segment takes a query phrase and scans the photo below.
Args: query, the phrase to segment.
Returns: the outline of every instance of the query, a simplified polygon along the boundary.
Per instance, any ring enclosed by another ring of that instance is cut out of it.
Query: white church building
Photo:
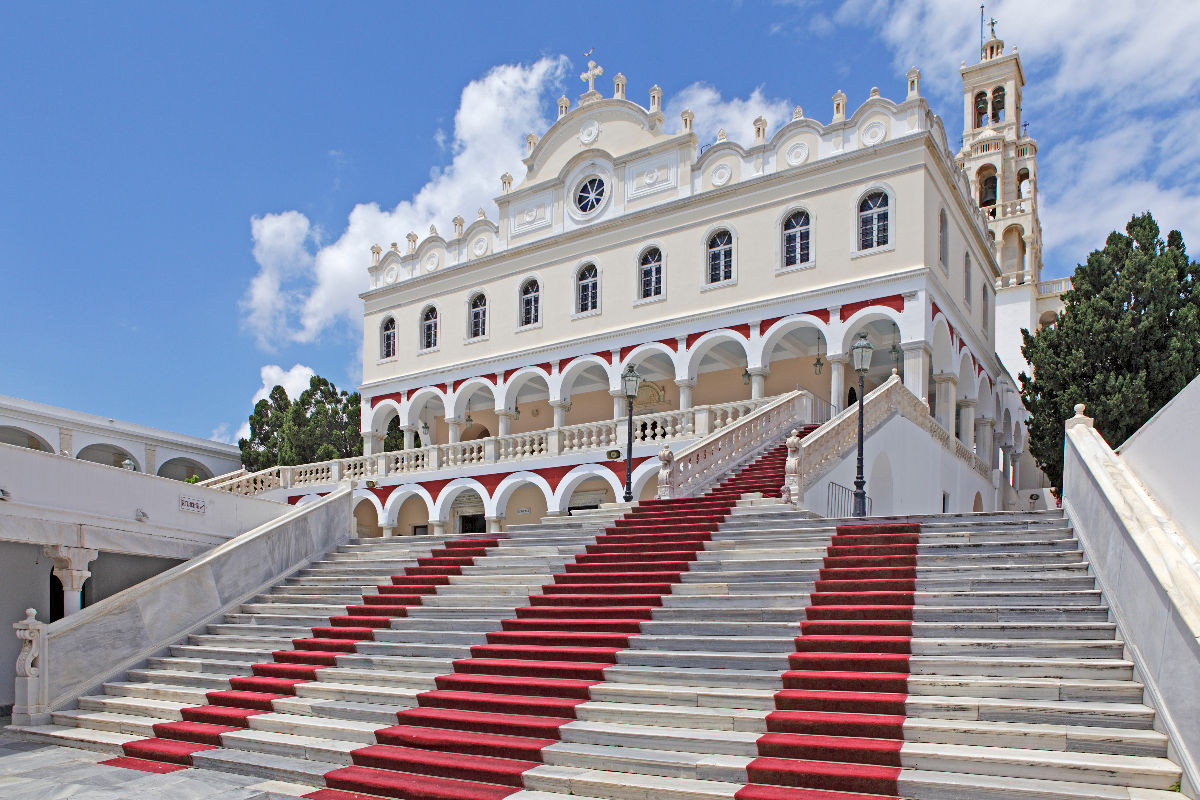
[[[919,70],[908,72],[902,101],[887,99],[876,89],[853,111],[841,91],[833,96],[829,123],[808,116],[800,107],[777,131],[756,119],[754,141],[699,143],[690,111],[667,121],[660,88],[651,88],[648,108],[626,98],[626,77],[616,74],[609,97],[594,88],[602,69],[591,63],[578,104],[559,98],[557,122],[546,132],[528,134],[524,179],[501,175],[496,220],[480,209],[471,222],[456,216],[447,238],[436,230],[371,250],[363,323],[363,457],[318,467],[280,468],[226,482],[227,488],[309,501],[345,475],[370,479],[357,512],[364,534],[485,530],[612,501],[621,495],[621,466],[611,454],[624,443],[625,407],[619,376],[632,366],[644,380],[635,403],[635,497],[657,493],[659,446],[679,447],[793,392],[802,392],[815,424],[852,405],[859,389],[847,359],[852,343],[865,335],[875,350],[864,388],[870,393],[895,372],[952,440],[946,454],[982,477],[963,481],[947,466],[943,486],[904,486],[886,442],[873,442],[866,473],[873,507],[880,512],[1044,508],[1050,492],[1026,451],[1017,372],[1027,368],[1019,352],[1021,326],[1036,329],[1047,309],[1058,309],[1062,283],[1041,283],[1041,239],[1036,207],[1036,142],[1023,134],[1019,112],[1024,79],[1019,57],[993,38],[978,65],[963,68],[964,136],[961,151],[952,149],[942,122],[921,95]],[[808,494],[806,507],[825,514],[836,490]]]

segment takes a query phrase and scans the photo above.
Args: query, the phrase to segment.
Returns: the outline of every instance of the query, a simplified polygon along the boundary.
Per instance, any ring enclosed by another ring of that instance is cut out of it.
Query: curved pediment
[[[604,99],[585,104],[568,112],[555,123],[538,142],[524,162],[528,171],[521,186],[531,185],[558,178],[568,170],[570,164],[586,151],[602,151],[612,159],[653,146],[672,137],[662,130],[663,116],[659,113],[652,113],[631,101],[615,99]]]

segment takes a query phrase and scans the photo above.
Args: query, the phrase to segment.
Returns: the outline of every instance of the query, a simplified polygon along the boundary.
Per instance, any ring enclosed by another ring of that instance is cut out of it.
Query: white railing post
[[[488,437],[483,441],[484,453],[484,460],[489,463],[495,463],[499,458],[498,442],[496,437]]]
[[[12,625],[22,643],[16,662],[15,695],[11,721],[18,725],[39,725],[48,723],[50,718],[46,683],[41,661],[45,648],[45,624],[37,620],[35,608],[26,609],[26,618]]]

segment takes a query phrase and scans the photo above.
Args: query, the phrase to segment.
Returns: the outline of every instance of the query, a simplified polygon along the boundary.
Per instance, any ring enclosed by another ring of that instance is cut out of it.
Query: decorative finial
[[[683,133],[691,133],[693,129],[694,113],[690,109],[686,109],[681,113],[681,117],[683,128]]]
[[[502,192],[507,193],[512,190],[513,176],[507,171],[501,175],[502,188]]]
[[[463,234],[465,219],[461,216],[456,216],[452,219],[452,223],[454,230],[454,234],[456,238],[460,238]]]
[[[660,86],[656,84],[650,88],[650,113],[661,113],[661,104],[663,92]]]
[[[798,105],[794,107],[793,114],[793,120],[799,120],[804,118],[804,114],[803,110],[801,106]]]
[[[486,219],[486,212],[482,207],[477,210],[477,219]]]
[[[569,98],[564,93],[558,100],[558,117],[560,119],[568,113],[570,105]]]
[[[845,108],[846,96],[843,91],[839,89],[833,96],[834,110],[833,121],[843,121],[845,118]]]
[[[869,95],[870,98],[877,98],[880,96],[880,92],[879,87],[875,86],[871,88]]]
[[[527,156],[531,156],[540,138],[534,133],[529,133],[526,138],[527,148]]]
[[[765,142],[767,124],[767,120],[761,115],[753,121],[755,136],[755,144],[761,144]]]
[[[433,237],[434,236],[439,236],[435,225],[431,224],[429,228],[429,236]]]
[[[614,98],[620,100],[624,100],[626,93],[626,78],[622,73],[618,73],[614,78]]]
[[[406,239],[408,244],[408,253],[413,253],[416,251],[419,238],[415,231],[407,233]]]
[[[726,129],[722,128],[717,131],[717,141],[722,142],[727,140],[727,135],[725,130]]]

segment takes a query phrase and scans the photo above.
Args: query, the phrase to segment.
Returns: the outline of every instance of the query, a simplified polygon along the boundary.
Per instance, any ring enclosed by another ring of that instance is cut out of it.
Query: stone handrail
[[[716,430],[704,438],[674,453],[666,445],[659,456],[661,462],[657,498],[664,499],[698,494],[739,463],[761,449],[789,427],[821,422],[823,403],[806,390],[798,390],[778,397]]]
[[[51,624],[36,621],[33,609],[27,611],[26,620],[13,624],[23,645],[17,663],[13,724],[22,725],[46,724],[50,713],[206,625],[349,538],[352,520],[350,488],[342,488],[314,503],[293,508],[279,518],[233,538],[199,556]]]
[[[1118,627],[1118,631],[1146,689],[1147,698],[1170,741],[1172,757],[1184,771],[1183,796],[1191,797],[1200,785],[1200,664],[1200,555],[1125,460],[1111,449],[1079,404],[1074,417],[1066,421],[1062,505],[1075,530]]]
[[[198,481],[196,485],[209,487],[235,479],[243,476],[249,474],[245,468],[239,468],[239,469],[201,481]]]
[[[468,466],[623,447],[625,442],[625,419],[609,419],[537,431],[422,447],[293,466],[278,466],[248,474],[238,474],[211,487],[239,494],[252,495],[271,489],[330,485],[345,479],[377,480],[388,475]],[[655,443],[707,435],[733,423],[773,400],[767,398],[699,406],[686,410],[667,410],[637,415],[633,418],[635,443]]]
[[[1039,282],[1037,288],[1039,296],[1059,295],[1071,289],[1073,285],[1072,277],[1063,277]]]
[[[968,446],[945,430],[929,412],[928,407],[904,386],[899,376],[895,374],[867,395],[863,400],[864,432],[868,434],[896,415],[902,416],[927,432],[934,440],[986,480],[991,480],[991,467]],[[826,425],[803,440],[796,470],[785,475],[785,486],[793,503],[800,503],[806,491],[857,446],[857,405],[844,409]]]

